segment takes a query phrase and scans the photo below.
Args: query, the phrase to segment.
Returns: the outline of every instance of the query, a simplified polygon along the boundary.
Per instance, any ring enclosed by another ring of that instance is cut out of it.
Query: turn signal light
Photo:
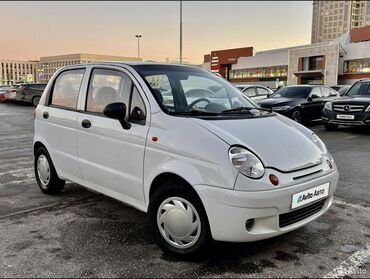
[[[328,160],[326,160],[327,163],[330,169],[333,169],[333,167],[332,163]]]
[[[278,180],[277,176],[273,175],[275,174],[270,174],[269,177],[271,183],[275,186],[277,186],[279,184],[279,180]]]

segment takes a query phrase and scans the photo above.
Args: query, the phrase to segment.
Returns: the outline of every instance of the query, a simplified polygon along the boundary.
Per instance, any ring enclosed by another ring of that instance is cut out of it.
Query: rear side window
[[[331,94],[330,90],[328,89],[330,88],[323,87],[321,88],[322,92],[322,96],[325,98],[330,96]]]
[[[253,97],[257,95],[256,94],[254,87],[251,87],[243,91],[244,94],[249,97]]]
[[[128,76],[121,72],[112,70],[104,69],[94,69],[91,76],[87,98],[86,111],[90,112],[99,113],[103,113],[105,106],[112,103],[118,102],[122,102],[128,104],[131,87],[131,81]]]
[[[77,104],[78,96],[81,85],[85,71],[84,69],[79,69],[77,70],[70,70],[62,72],[56,79],[53,88],[52,95],[51,104],[59,107],[71,109],[77,109]]]
[[[257,89],[257,92],[259,96],[267,96],[269,92],[267,89],[260,87],[255,88]]]

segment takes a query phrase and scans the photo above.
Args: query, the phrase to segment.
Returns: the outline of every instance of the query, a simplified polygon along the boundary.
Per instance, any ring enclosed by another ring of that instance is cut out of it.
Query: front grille
[[[363,105],[355,105],[343,104],[345,105],[334,104],[333,107],[334,111],[343,112],[360,112],[364,110],[365,106]]]
[[[300,221],[320,211],[323,207],[326,200],[325,198],[324,200],[322,200],[302,208],[286,213],[279,215],[279,224],[280,228],[282,228],[290,225]]]

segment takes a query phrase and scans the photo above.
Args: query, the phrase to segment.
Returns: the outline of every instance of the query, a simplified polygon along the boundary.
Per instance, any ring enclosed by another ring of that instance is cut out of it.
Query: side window
[[[322,98],[320,97],[322,96],[321,93],[320,87],[314,87],[311,91],[310,95],[312,99]]]
[[[253,97],[257,95],[256,94],[254,87],[250,87],[243,91],[244,94],[249,97]]]
[[[151,88],[154,96],[158,103],[162,105],[168,109],[170,111],[175,111],[174,98],[172,91],[171,85],[167,76],[165,75],[153,75],[151,76],[147,76],[145,77]]]
[[[146,114],[146,110],[144,102],[140,94],[135,86],[133,86],[131,100],[130,107],[129,120],[134,123],[145,125]]]
[[[328,89],[330,90],[330,96],[338,96],[338,92],[332,89]]]
[[[322,87],[321,89],[323,98],[326,98],[330,96],[331,94],[330,90],[328,89],[330,88]]]
[[[257,87],[257,94],[260,96],[267,96],[269,92],[268,91],[267,89],[261,87]]]
[[[91,112],[98,113],[102,113],[106,105],[116,102],[122,102],[128,105],[130,89],[131,89],[131,82],[129,78],[124,73],[117,71],[106,69],[94,69],[91,76],[90,81],[87,97],[86,107],[86,111]]]
[[[73,109],[77,109],[77,104],[78,96],[82,81],[85,71],[83,68],[78,70],[70,70],[63,72],[59,75],[55,81],[52,93],[51,105],[54,105],[59,107]]]

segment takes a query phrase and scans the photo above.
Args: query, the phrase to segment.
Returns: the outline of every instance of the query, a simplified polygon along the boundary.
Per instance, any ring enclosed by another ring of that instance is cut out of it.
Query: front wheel
[[[60,192],[64,187],[65,181],[60,179],[57,174],[48,152],[43,146],[36,150],[34,162],[35,173],[36,179],[40,188],[43,193],[48,194],[56,194]]]
[[[32,104],[35,106],[37,106],[38,105],[40,101],[40,97],[34,97],[32,100]]]
[[[303,119],[301,111],[297,109],[293,110],[293,111],[291,115],[291,119],[299,123],[303,123]]]
[[[187,257],[199,255],[206,252],[208,246],[212,240],[207,217],[204,208],[200,199],[189,187],[191,187],[180,181],[172,181],[164,184],[154,193],[149,205],[148,215],[154,238],[161,249],[175,256]]]

